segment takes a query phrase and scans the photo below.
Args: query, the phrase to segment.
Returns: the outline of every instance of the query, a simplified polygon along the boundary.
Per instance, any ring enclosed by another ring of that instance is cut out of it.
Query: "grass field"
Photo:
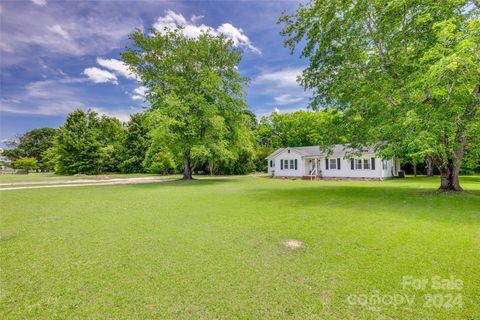
[[[0,174],[0,184],[14,183],[43,182],[48,183],[52,181],[70,181],[95,180],[121,179],[137,177],[141,177],[158,176],[153,174],[119,174],[117,173],[113,174],[95,175],[97,176],[89,175],[67,176],[63,176],[57,175],[53,173],[30,173],[25,175],[7,174]]]
[[[291,181],[252,177],[233,177],[156,184],[82,187],[4,191],[0,192],[0,272],[0,319],[129,319],[384,319],[478,319],[480,315],[480,177],[463,177],[462,186],[469,191],[462,194],[435,194],[439,178],[411,178],[378,182]],[[432,287],[436,280],[447,278],[462,281],[452,290]],[[424,288],[401,285],[404,278],[428,281]],[[285,248],[284,241],[289,239],[301,240],[305,247],[296,250]],[[407,297],[411,302],[400,303],[399,297]]]

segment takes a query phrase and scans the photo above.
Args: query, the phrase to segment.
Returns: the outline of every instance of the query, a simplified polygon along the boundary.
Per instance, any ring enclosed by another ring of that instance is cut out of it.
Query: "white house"
[[[400,163],[398,159],[383,159],[378,156],[374,149],[363,150],[362,154],[356,156],[354,150],[348,148],[344,145],[336,145],[328,152],[322,151],[319,146],[297,147],[280,148],[271,154],[266,158],[268,162],[268,174],[273,177],[320,178],[334,178],[385,179],[397,176],[400,169]]]

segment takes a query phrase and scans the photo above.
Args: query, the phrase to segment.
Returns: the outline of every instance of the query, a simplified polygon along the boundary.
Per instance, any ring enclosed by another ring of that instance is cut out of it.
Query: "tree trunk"
[[[208,162],[209,172],[210,176],[213,176],[215,171],[215,164],[213,160],[209,160]]]
[[[427,176],[433,176],[433,166],[432,159],[430,156],[426,158],[427,172],[426,171]]]
[[[457,149],[454,151],[452,159],[449,159],[447,163],[439,167],[441,176],[441,185],[439,189],[441,191],[464,191],[460,185],[459,180],[459,176],[461,164],[463,157],[465,148],[466,138],[462,137],[463,138],[459,139],[460,143]]]
[[[462,187],[460,186],[459,179],[459,166],[455,166],[452,161],[448,165],[440,168],[441,184],[439,190],[444,192],[449,191],[463,191]]]
[[[413,167],[414,177],[417,177],[417,168],[416,163],[413,163]]]
[[[183,178],[181,179],[186,180],[191,180],[192,178],[191,166],[190,161],[190,151],[186,151],[183,155],[184,169]]]

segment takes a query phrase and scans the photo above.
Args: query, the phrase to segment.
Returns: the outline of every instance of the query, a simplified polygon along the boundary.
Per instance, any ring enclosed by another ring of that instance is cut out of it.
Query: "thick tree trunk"
[[[458,147],[453,154],[453,159],[449,159],[447,163],[445,163],[439,167],[440,171],[441,179],[440,191],[464,191],[460,185],[459,180],[459,176],[461,164],[463,158],[465,147],[466,139],[467,138],[463,137],[459,139],[460,143]]]
[[[427,176],[433,176],[433,162],[431,157],[430,156],[426,158],[426,162],[427,168],[426,172]]]
[[[189,151],[185,151],[183,155],[184,169],[183,178],[181,179],[186,180],[191,180],[192,178],[192,174],[190,160],[190,153]]]
[[[455,166],[452,161],[448,166],[441,167],[440,169],[441,181],[441,185],[439,189],[441,191],[463,191],[462,187],[460,186],[459,179],[459,166]]]

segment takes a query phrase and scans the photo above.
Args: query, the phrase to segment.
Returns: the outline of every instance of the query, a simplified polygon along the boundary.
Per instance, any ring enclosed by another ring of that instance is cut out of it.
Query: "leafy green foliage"
[[[300,111],[280,114],[275,112],[267,117],[262,117],[259,125],[258,132],[260,143],[265,146],[276,148],[292,146],[309,146],[314,145],[327,146],[332,144],[345,142],[345,138],[341,137],[342,129],[342,115],[334,109],[329,110],[323,110],[314,112],[310,111]]]
[[[143,162],[150,144],[149,133],[149,128],[148,128],[145,114],[136,113],[130,116],[130,119],[126,126],[126,131],[123,143],[124,155],[123,160],[120,166],[121,172],[128,173],[138,173],[145,172],[145,168]]]
[[[196,38],[185,37],[182,29],[171,30],[166,28],[162,33],[152,29],[148,35],[139,30],[130,36],[135,46],[122,54],[123,59],[140,78],[148,90],[146,97],[151,106],[149,115],[152,127],[151,136],[155,143],[170,151],[179,162],[183,161],[185,179],[191,179],[192,160],[209,162],[230,161],[236,157],[235,146],[249,142],[248,128],[245,124],[245,111],[247,107],[243,90],[247,79],[239,75],[237,67],[241,59],[241,52],[233,46],[233,41],[205,32]]]
[[[12,162],[14,168],[18,169],[31,170],[37,169],[38,165],[38,162],[36,158],[34,157],[22,157]]]
[[[73,174],[78,173],[91,174],[95,174],[103,172],[116,171],[120,160],[122,150],[123,128],[119,120],[114,118],[110,118],[105,116],[99,117],[98,114],[90,110],[86,112],[78,109],[68,115],[65,123],[59,130],[55,141],[54,150],[48,152],[56,154],[56,164],[55,171],[62,174]]]
[[[304,70],[301,80],[303,86],[312,89],[314,96],[311,108],[333,107],[342,110],[349,125],[346,132],[351,142],[359,146],[378,141],[388,141],[386,152],[402,150],[406,156],[414,161],[426,155],[430,156],[442,174],[441,190],[462,190],[457,179],[464,152],[472,145],[472,129],[479,120],[478,111],[480,103],[480,33],[479,8],[469,1],[448,0],[444,1],[410,1],[398,0],[344,1],[316,0],[300,6],[294,14],[282,16],[279,21],[284,25],[285,44],[293,51],[301,45],[301,56],[309,59],[309,66]]]
[[[56,129],[50,128],[36,128],[21,135],[16,139],[7,142],[7,145],[12,149],[4,150],[3,154],[12,160],[15,160],[24,157],[34,157],[39,162],[39,166],[43,169],[43,158],[42,154],[53,145]]]

